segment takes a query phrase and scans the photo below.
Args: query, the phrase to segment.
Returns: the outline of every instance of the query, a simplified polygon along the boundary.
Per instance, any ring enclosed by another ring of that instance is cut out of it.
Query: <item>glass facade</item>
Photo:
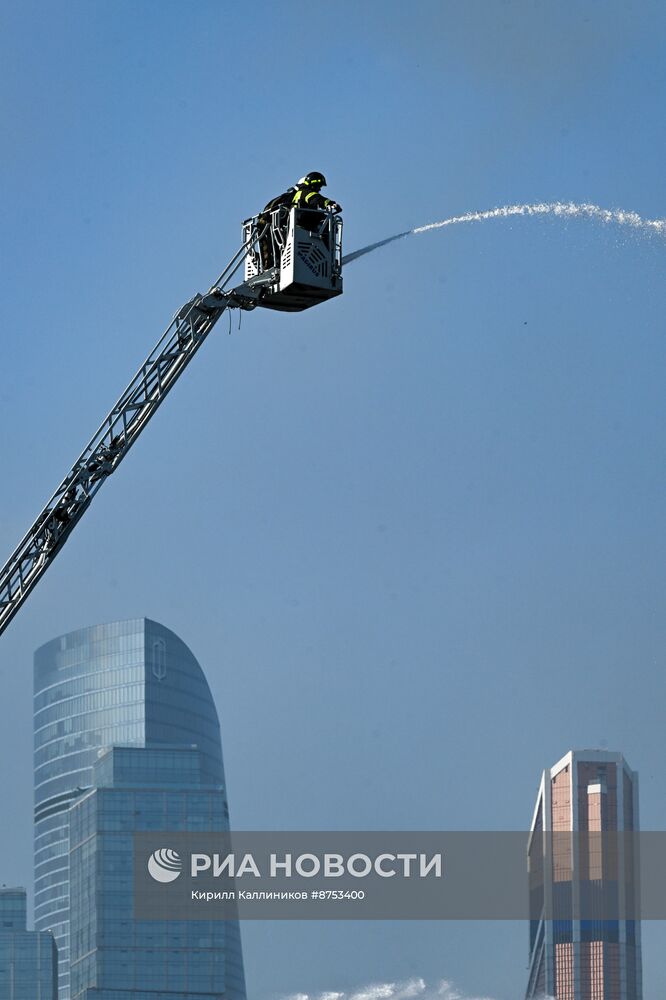
[[[226,800],[220,788],[202,783],[202,758],[198,750],[166,748],[158,749],[115,748],[99,759],[93,775],[94,788],[75,802],[70,809],[70,984],[72,1000],[133,1000],[143,992],[153,1000],[212,1000],[243,1000],[245,992],[238,923],[226,921],[139,921],[132,918],[133,876],[133,834],[138,831],[161,830],[228,830]]]
[[[201,784],[217,788],[226,818],[226,795],[218,717],[205,676],[188,647],[170,630],[146,618],[84,628],[55,639],[38,649],[35,655],[34,715],[35,751],[35,921],[38,930],[52,930],[58,947],[59,967],[59,1000],[70,1000],[70,939],[69,816],[72,805],[94,785],[94,768],[109,747],[194,747],[199,751],[197,767]],[[162,779],[168,767],[161,758]],[[154,991],[150,1000],[159,1000]]]
[[[630,769],[621,754],[600,750],[572,751],[543,774],[528,846],[531,911],[530,930],[530,970],[526,1000],[549,996],[557,1000],[642,1000],[640,923],[627,919],[604,919],[602,910],[598,919],[577,919],[575,900],[597,898],[602,890],[611,904],[618,904],[620,891],[626,902],[634,898],[638,888],[632,853],[620,840],[614,849],[597,837],[578,843],[570,833],[631,833],[638,830],[638,776]],[[554,919],[545,918],[545,899],[551,899]],[[554,834],[544,840],[543,832]]]
[[[22,888],[6,889],[0,889],[0,931],[7,932],[13,930],[25,931],[27,927],[27,898],[26,891]]]
[[[20,889],[0,889],[0,997],[4,1000],[57,1000],[57,959],[54,939],[50,933],[27,931],[26,914],[26,890]]]

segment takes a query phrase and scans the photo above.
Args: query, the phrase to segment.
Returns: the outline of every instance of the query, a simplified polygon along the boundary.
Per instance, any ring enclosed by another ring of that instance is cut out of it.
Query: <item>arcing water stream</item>
[[[618,209],[608,210],[593,204],[565,202],[542,203],[505,206],[479,212],[471,212],[408,230],[392,236],[347,254],[343,259],[343,265],[348,263],[394,241],[428,231],[462,223],[482,221],[498,218],[508,218],[514,216],[529,216],[550,215],[561,218],[587,218],[605,224],[628,226],[645,234],[655,234],[666,237],[666,219],[644,219],[635,212]]]

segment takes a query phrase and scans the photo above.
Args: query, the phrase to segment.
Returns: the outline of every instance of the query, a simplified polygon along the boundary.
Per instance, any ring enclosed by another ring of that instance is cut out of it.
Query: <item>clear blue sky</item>
[[[396,244],[349,267],[343,298],[299,316],[248,314],[239,333],[220,326],[0,643],[0,779],[5,806],[0,881],[31,884],[31,661],[33,649],[56,634],[90,623],[145,614],[176,630],[202,661],[220,708],[233,821],[238,828],[523,828],[529,823],[540,771],[574,745],[621,749],[640,774],[643,827],[665,829],[664,360],[666,242],[577,221],[516,220],[452,228]],[[239,221],[309,169],[325,170],[331,195],[344,204],[347,250],[412,226],[496,204],[563,198],[665,216],[666,11],[660,2],[486,0],[254,4],[152,0],[33,3],[1,3],[3,365],[0,370],[3,500],[0,506],[0,548],[8,554],[178,307],[213,279],[239,242]],[[515,1000],[525,987],[527,929],[514,924],[331,924],[246,924],[244,940],[249,990],[255,1000],[417,977],[454,980],[465,995]],[[646,1000],[666,991],[663,924],[644,928]]]

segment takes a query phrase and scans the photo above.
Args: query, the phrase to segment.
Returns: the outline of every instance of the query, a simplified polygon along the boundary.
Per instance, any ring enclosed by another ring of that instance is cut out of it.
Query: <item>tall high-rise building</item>
[[[638,801],[638,778],[620,753],[597,750],[571,751],[543,773],[533,817],[528,850],[530,889],[530,958],[527,1000],[553,996],[556,1000],[642,1000],[640,941],[640,925],[637,919],[625,919],[636,899],[637,875],[629,842],[613,834],[633,833],[639,830]],[[580,836],[610,834],[609,838]],[[605,910],[611,900],[614,911]]]
[[[228,829],[228,811],[218,716],[204,673],[187,646],[172,631],[146,618],[84,628],[55,639],[38,649],[35,655],[35,926],[40,930],[51,929],[58,945],[59,969],[59,1000],[70,1000],[70,821],[72,807],[95,787],[98,763],[111,747],[197,749],[197,780],[209,797],[214,790],[216,817],[221,813]],[[235,970],[225,994],[235,998],[242,990],[242,962],[237,928],[232,929],[222,948],[228,970]],[[153,792],[164,778],[164,788],[173,790],[167,754],[149,782]],[[195,962],[197,946],[191,945],[181,953],[182,962]],[[182,759],[174,757],[175,778],[183,778]],[[110,909],[103,914],[107,933],[114,926]],[[208,997],[220,995],[219,990],[207,992]],[[168,812],[159,821],[171,821]]]
[[[70,884],[70,988],[72,1000],[167,1000],[245,1000],[238,922],[216,920],[138,920],[133,917],[133,834],[140,831],[228,830],[226,803],[222,790],[202,777],[202,754],[196,749],[163,746],[152,748],[115,747],[103,753],[94,767],[93,787],[70,806],[69,880]]]
[[[1,888],[0,893],[0,997],[4,1000],[57,1000],[57,957],[54,939],[49,932],[27,931],[27,910],[26,891],[22,888]]]

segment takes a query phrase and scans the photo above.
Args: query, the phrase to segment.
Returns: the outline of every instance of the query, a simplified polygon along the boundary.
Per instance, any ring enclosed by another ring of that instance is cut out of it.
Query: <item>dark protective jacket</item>
[[[292,198],[292,204],[313,209],[323,210],[331,206],[337,206],[336,202],[323,196],[319,191],[311,190],[305,185],[297,185]]]
[[[267,203],[262,212],[262,216],[274,210],[279,207],[284,206],[291,207],[297,188],[295,187],[290,187],[287,191],[277,196]]]

